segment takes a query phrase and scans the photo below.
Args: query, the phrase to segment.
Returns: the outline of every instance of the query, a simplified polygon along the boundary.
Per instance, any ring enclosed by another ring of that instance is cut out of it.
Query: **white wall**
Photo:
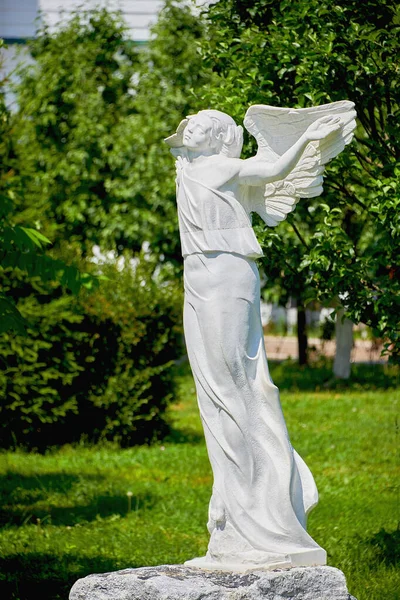
[[[28,38],[34,36],[36,27],[35,20],[38,14],[38,0],[0,0],[0,37],[5,38]]]
[[[22,44],[14,41],[34,37],[37,29],[43,19],[52,28],[56,29],[58,24],[69,16],[76,9],[82,10],[83,0],[0,0],[0,37],[9,40],[8,48],[0,50],[0,80],[9,77],[13,79],[12,72],[20,61],[26,63],[32,60]],[[89,10],[94,7],[105,6],[110,10],[121,10],[122,14],[127,25],[127,36],[135,42],[146,42],[149,38],[151,25],[155,23],[159,11],[164,4],[163,0],[85,0],[84,5],[84,10]],[[8,106],[13,106],[14,98],[6,83],[6,101]]]
[[[127,35],[131,39],[138,42],[146,42],[149,38],[149,29],[155,22],[159,11],[163,5],[163,0],[86,0],[85,5],[85,10],[89,10],[97,6],[105,6],[110,10],[121,10],[128,29]],[[65,18],[70,13],[78,8],[82,11],[82,0],[38,0],[44,18],[51,27],[56,27],[61,18],[63,12]]]
[[[6,48],[2,48],[0,51],[0,79],[1,81],[5,80],[5,97],[6,105],[12,110],[15,105],[15,96],[11,91],[8,82],[15,82],[17,78],[13,74],[14,69],[16,68],[18,64],[22,63],[26,65],[34,62],[26,46],[19,44],[11,44]]]
[[[158,13],[164,4],[164,0],[13,0],[0,0],[0,37],[9,40],[7,49],[0,50],[0,78],[8,77],[20,60],[26,63],[30,58],[27,52],[21,54],[21,44],[14,44],[15,40],[21,41],[35,36],[36,30],[42,19],[48,23],[50,27],[55,29],[60,22],[65,19],[76,9],[85,10],[100,6],[105,6],[110,10],[120,10],[127,25],[127,35],[129,39],[138,42],[145,42],[149,39],[151,26],[156,22]],[[196,0],[197,7],[204,7],[217,0]],[[13,97],[8,90],[7,95],[7,104],[13,104]],[[187,0],[188,3],[193,4],[193,0]]]
[[[0,37],[16,39],[34,37],[37,24],[36,20],[41,12],[43,19],[52,27],[56,27],[60,20],[78,8],[82,10],[82,0],[0,0]],[[85,0],[84,9],[89,10],[97,6],[105,6],[109,9],[121,10],[128,27],[127,35],[134,41],[143,42],[148,40],[150,26],[157,20],[157,15],[163,4],[163,0]]]

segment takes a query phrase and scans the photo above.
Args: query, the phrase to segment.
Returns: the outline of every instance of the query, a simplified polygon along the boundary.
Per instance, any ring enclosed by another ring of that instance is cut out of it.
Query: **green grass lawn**
[[[66,599],[73,581],[87,574],[147,565],[179,563],[205,552],[207,544],[206,519],[212,479],[196,407],[193,380],[184,368],[179,375],[180,387],[178,402],[171,407],[172,434],[161,444],[122,450],[114,447],[64,447],[43,455],[19,451],[0,453],[1,500],[0,515],[0,596],[1,600]],[[309,532],[328,551],[328,564],[342,569],[347,577],[349,590],[359,600],[400,600],[399,554],[400,550],[400,502],[397,484],[399,474],[398,375],[387,367],[367,366],[357,368],[350,384],[324,387],[323,382],[329,379],[329,366],[303,370],[288,362],[271,366],[273,380],[282,390],[282,402],[293,445],[310,466],[320,491],[320,503],[310,517]]]

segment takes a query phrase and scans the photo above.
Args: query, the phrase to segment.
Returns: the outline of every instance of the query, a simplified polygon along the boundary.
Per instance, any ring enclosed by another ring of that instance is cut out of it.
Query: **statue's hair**
[[[217,110],[208,109],[200,111],[195,115],[189,115],[189,119],[195,116],[203,114],[210,118],[212,122],[212,136],[216,143],[216,150],[218,154],[236,158],[240,157],[243,143],[243,129],[241,126],[237,126],[234,120],[227,114]]]
[[[174,156],[181,155],[181,149],[183,145],[183,137],[184,131],[190,119],[198,115],[202,114],[206,116],[211,120],[212,126],[211,138],[215,143],[216,149],[216,153],[235,158],[239,158],[241,153],[243,142],[243,128],[236,125],[235,121],[227,114],[217,110],[201,110],[196,114],[187,116],[179,125],[175,133],[164,140],[169,145]]]

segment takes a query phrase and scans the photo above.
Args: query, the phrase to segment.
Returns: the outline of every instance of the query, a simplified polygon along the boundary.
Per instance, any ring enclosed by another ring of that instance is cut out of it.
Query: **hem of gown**
[[[251,560],[246,562],[238,562],[226,560],[222,562],[214,560],[207,555],[189,560],[184,563],[185,566],[198,568],[211,571],[223,571],[244,572],[258,570],[288,569],[298,567],[325,566],[327,561],[327,555],[325,550],[321,548],[314,548],[316,549],[302,551],[283,555],[267,555],[264,561],[251,562]]]

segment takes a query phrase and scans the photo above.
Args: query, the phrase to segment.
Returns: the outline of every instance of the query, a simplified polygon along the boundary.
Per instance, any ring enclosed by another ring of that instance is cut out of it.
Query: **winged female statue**
[[[184,328],[189,359],[195,381],[199,407],[214,479],[209,509],[208,527],[210,539],[206,556],[190,560],[185,564],[204,568],[242,571],[252,568],[275,568],[326,564],[326,553],[306,532],[306,516],[319,500],[312,474],[302,459],[291,446],[279,399],[279,391],[270,378],[264,343],[260,312],[260,281],[255,259],[263,255],[251,225],[251,212],[257,212],[269,226],[275,226],[291,212],[300,198],[311,198],[321,194],[325,164],[341,152],[352,139],[356,115],[353,102],[342,101],[306,109],[291,109],[260,105],[250,106],[243,124],[258,142],[258,152],[253,158],[240,160],[244,130],[228,115],[216,110],[203,110],[180,123],[175,134],[166,139],[177,161],[177,203],[184,268]]]

